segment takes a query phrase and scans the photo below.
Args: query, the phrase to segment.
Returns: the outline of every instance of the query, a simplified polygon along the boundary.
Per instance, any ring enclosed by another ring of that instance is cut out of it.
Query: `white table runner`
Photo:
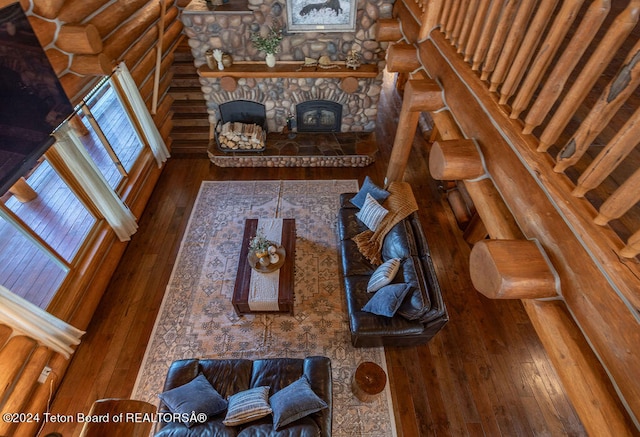
[[[279,269],[270,273],[260,273],[252,268],[249,289],[248,300],[248,304],[251,311],[279,311],[278,302],[279,280],[280,273]],[[283,219],[258,219],[257,233],[264,235],[269,240],[278,244],[282,244],[282,237]]]

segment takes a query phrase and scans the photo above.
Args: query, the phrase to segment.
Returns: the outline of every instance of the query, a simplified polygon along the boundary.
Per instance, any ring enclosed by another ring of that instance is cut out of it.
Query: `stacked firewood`
[[[239,122],[228,122],[222,125],[218,134],[218,141],[221,148],[235,150],[258,150],[264,148],[264,131],[262,127],[255,124],[247,124]]]

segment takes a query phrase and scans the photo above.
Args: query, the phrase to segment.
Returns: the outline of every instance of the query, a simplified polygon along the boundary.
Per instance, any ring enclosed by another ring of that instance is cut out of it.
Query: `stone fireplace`
[[[311,101],[322,101],[340,106],[341,115],[333,129],[339,132],[370,132],[375,129],[378,102],[382,86],[382,74],[386,45],[375,40],[375,24],[378,19],[391,17],[393,2],[380,0],[359,0],[355,32],[337,33],[308,32],[302,33],[285,33],[278,59],[278,65],[300,65],[307,58],[318,59],[322,56],[328,56],[337,64],[342,63],[344,72],[344,61],[350,50],[355,49],[361,54],[362,62],[374,73],[360,76],[354,72],[348,88],[344,86],[344,78],[336,74],[324,74],[322,69],[316,68],[320,74],[315,78],[305,66],[297,76],[294,69],[284,74],[259,75],[249,74],[244,77],[236,71],[241,63],[260,65],[264,62],[264,54],[260,53],[251,45],[250,34],[269,25],[274,18],[286,24],[286,9],[283,2],[276,0],[233,0],[213,11],[207,8],[205,0],[194,0],[183,10],[182,19],[196,65],[201,71],[201,87],[207,103],[210,124],[214,127],[220,118],[219,105],[236,100],[251,100],[265,105],[268,131],[280,133],[287,122],[287,118],[293,115],[299,118],[298,105]],[[228,71],[234,71],[232,87],[226,82],[225,71],[205,75],[206,65],[205,52],[210,49],[220,49],[232,55],[234,64]]]

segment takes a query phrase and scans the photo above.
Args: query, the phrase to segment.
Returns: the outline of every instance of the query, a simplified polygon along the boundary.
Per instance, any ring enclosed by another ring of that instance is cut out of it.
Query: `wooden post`
[[[444,104],[441,88],[437,83],[431,80],[409,80],[406,85],[403,104],[401,110],[397,129],[387,171],[385,182],[389,183],[393,181],[401,181],[404,173],[420,116],[420,111],[434,111],[442,108]]]
[[[24,177],[19,178],[12,187],[10,187],[8,191],[12,194],[22,203],[26,203],[34,199],[38,196],[37,192],[28,184]]]
[[[476,243],[470,253],[470,274],[473,285],[479,292],[492,299],[534,299],[554,297],[558,295],[559,282],[557,275],[538,245],[534,241],[526,240],[484,240]]]
[[[482,160],[481,154],[473,141],[468,139],[460,139],[458,140],[439,141],[434,142],[429,154],[429,170],[432,177],[438,180],[455,180],[474,179],[486,174]]]
[[[164,32],[164,19],[166,11],[165,0],[160,0],[160,16],[158,22],[158,41],[156,47],[157,52],[156,57],[156,64],[154,74],[154,78],[153,93],[151,111],[152,115],[156,114],[157,108],[158,94],[162,56],[163,45],[162,43]]]

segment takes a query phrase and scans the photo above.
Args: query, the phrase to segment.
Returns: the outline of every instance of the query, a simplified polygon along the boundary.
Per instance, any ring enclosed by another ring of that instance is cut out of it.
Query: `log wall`
[[[490,298],[520,298],[554,364],[589,435],[636,435],[640,429],[640,357],[636,346],[640,341],[638,314],[640,310],[640,272],[637,261],[640,222],[632,217],[639,198],[640,163],[635,152],[639,114],[636,88],[640,82],[640,68],[637,23],[640,1],[619,2],[614,12],[609,1],[469,1],[430,0],[418,2],[396,1],[393,15],[398,23],[385,22],[383,36],[402,32],[402,41],[390,46],[388,68],[415,77],[425,74],[441,86],[447,107],[432,113],[439,142],[433,146],[429,166],[434,175],[458,180],[452,182],[463,189],[477,212],[470,234],[485,234],[498,245],[487,245],[484,239],[472,238],[471,276],[477,289]],[[393,149],[410,148],[412,139],[405,131],[416,126],[400,125]],[[541,253],[529,244],[530,256],[504,256],[509,252],[534,240]],[[402,177],[402,162],[391,163],[387,176],[391,181]],[[626,233],[606,224],[626,214],[628,229]],[[606,188],[586,199],[581,197],[607,179]],[[410,109],[404,107],[399,120],[410,119]],[[535,259],[544,273],[535,272],[529,259]],[[415,60],[405,54],[415,53],[421,67],[416,71]],[[544,278],[546,286],[529,286]]]
[[[66,93],[74,105],[121,61],[125,61],[149,109],[155,108],[154,121],[166,143],[170,148],[171,110],[172,99],[167,93],[172,75],[173,51],[182,36],[182,22],[178,19],[179,7],[185,6],[185,0],[21,0],[20,2]],[[41,413],[46,410],[51,391],[55,391],[68,365],[68,360],[38,345],[34,340],[22,335],[14,335],[9,327],[0,325],[0,364],[2,384],[0,388],[1,412]],[[67,278],[47,309],[51,313],[80,329],[86,329],[126,245],[118,240],[108,226],[100,223],[81,249]],[[123,197],[135,215],[140,216],[161,172],[148,148],[129,175]],[[0,421],[0,435],[35,435],[40,424],[36,422],[15,424]],[[44,384],[35,382],[45,364],[54,370]],[[12,4],[15,0],[0,0],[0,7]]]

